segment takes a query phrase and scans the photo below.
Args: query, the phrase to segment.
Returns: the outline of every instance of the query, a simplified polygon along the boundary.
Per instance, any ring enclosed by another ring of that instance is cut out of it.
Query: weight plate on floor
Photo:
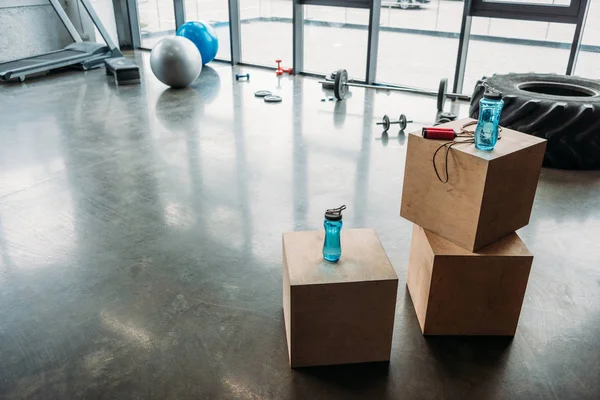
[[[348,74],[345,69],[337,70],[334,85],[334,93],[335,97],[339,100],[343,100],[348,92]]]
[[[283,101],[281,100],[283,99],[279,96],[275,95],[269,95],[264,97],[264,101],[270,103],[275,103]]]
[[[265,97],[271,95],[271,92],[266,90],[260,90],[258,91],[257,91],[253,94],[257,97]]]
[[[447,93],[447,86],[448,82],[446,78],[442,78],[440,81],[438,93],[437,98],[437,110],[442,112],[445,104]]]
[[[390,120],[388,116],[386,115],[384,115],[382,119],[383,121],[382,125],[383,127],[383,133],[387,133],[388,129],[389,130],[391,123],[390,125]]]
[[[447,120],[452,121],[453,121],[457,119],[457,115],[453,113],[449,112],[442,112],[439,114],[439,118],[449,119]]]
[[[401,114],[399,118],[399,125],[400,131],[404,131],[407,125],[407,119],[405,115],[403,114]]]

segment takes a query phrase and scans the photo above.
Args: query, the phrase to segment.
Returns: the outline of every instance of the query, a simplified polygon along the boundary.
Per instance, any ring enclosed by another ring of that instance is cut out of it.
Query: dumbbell
[[[282,68],[281,65],[282,60],[278,59],[279,60],[275,60],[277,64],[276,75],[281,76],[279,75],[283,75],[283,73],[292,74],[293,72],[293,68]]]
[[[250,78],[250,74],[248,73],[244,74],[235,74],[236,81],[241,80],[239,79],[244,79],[249,80]]]
[[[398,124],[400,129],[400,131],[404,131],[408,123],[412,123],[414,121],[410,120],[409,122],[404,114],[401,114],[398,121],[390,121],[388,115],[384,115],[381,122],[377,122],[376,124],[378,125],[382,125],[383,127],[383,132],[386,134],[392,124]]]

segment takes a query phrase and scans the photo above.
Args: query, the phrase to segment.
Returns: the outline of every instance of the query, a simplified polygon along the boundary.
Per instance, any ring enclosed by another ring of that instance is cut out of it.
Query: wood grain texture
[[[322,250],[324,238],[324,231],[287,232],[283,234],[283,243],[289,269],[291,285],[356,282],[368,280],[376,280],[397,279],[397,276],[377,236],[376,232],[372,229],[342,229],[341,236],[342,255],[338,263],[329,263],[323,259]]]
[[[407,285],[424,335],[514,335],[516,330],[529,275],[533,257],[516,233],[510,235],[476,253],[471,253],[433,233],[416,226],[413,231],[413,244],[411,250]],[[431,280],[421,279],[411,279],[411,276],[428,276]],[[425,254],[412,254],[420,252]]]
[[[433,154],[445,141],[424,139],[419,132],[409,134],[403,190],[400,215],[417,224],[470,251],[475,251],[526,225],[529,221],[545,148],[545,140],[504,128],[494,151],[487,152],[476,149],[473,144],[456,144],[449,152],[448,162],[449,180],[446,184],[439,181],[433,169]],[[436,164],[441,174],[445,174],[444,150],[436,158]],[[466,119],[443,125],[457,129],[471,119]]]
[[[480,228],[477,232],[474,248],[480,248],[528,224],[532,209],[545,151],[545,141],[539,145],[528,147],[499,159],[493,160],[489,163],[487,181],[485,187],[478,225]]]
[[[342,230],[342,258],[335,264],[323,262],[321,252],[324,233],[318,231],[283,233],[283,305],[290,366],[296,367],[382,361],[390,359],[398,280],[396,275],[374,231],[369,229]]]
[[[475,157],[489,161],[498,159],[514,153],[526,148],[535,147],[540,145],[545,146],[547,140],[506,128],[502,128],[500,134],[500,138],[492,151],[484,151],[477,149],[474,145],[455,147],[457,151],[475,156]],[[467,123],[476,120],[469,118],[453,121],[439,126],[439,127],[450,128],[454,129],[456,132],[460,132],[461,127]],[[472,132],[475,126],[470,126],[466,128]],[[421,136],[421,131],[413,133]],[[435,140],[439,143],[443,142]]]
[[[424,325],[428,302],[434,257],[433,250],[425,235],[420,232],[424,230],[417,225],[413,225],[413,233],[411,241],[409,265],[420,266],[419,268],[408,269],[407,284],[419,322],[422,332],[424,329]]]
[[[410,133],[408,139],[406,163],[400,215],[408,220],[426,228],[466,248],[472,248],[475,241],[487,169],[487,161],[459,151],[453,151],[459,147],[465,147],[470,145],[457,145],[451,150],[448,160],[448,168],[450,172],[450,178],[448,183],[444,184],[439,181],[433,169],[433,155],[436,150],[444,141],[423,139],[420,135]],[[436,158],[438,170],[445,175],[445,167],[443,154]]]
[[[289,270],[287,266],[287,261],[285,246],[282,239],[283,268],[282,274],[283,276],[283,306],[284,320],[286,332],[286,336],[288,349],[288,355],[291,361],[291,329],[290,331],[291,323],[291,290],[289,274]]]

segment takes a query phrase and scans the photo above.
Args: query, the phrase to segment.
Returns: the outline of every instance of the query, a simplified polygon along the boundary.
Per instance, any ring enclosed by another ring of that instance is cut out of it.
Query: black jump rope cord
[[[455,136],[457,137],[466,138],[468,137],[469,139],[458,141],[449,141],[439,146],[436,150],[433,155],[432,162],[434,170],[439,181],[445,184],[449,181],[448,162],[449,151],[453,145],[459,144],[474,143],[474,131],[469,131],[465,129],[466,127],[477,124],[477,121],[472,121],[465,124],[461,127],[461,134]],[[442,179],[439,172],[435,161],[437,155],[442,148],[446,148],[445,153],[445,179]],[[502,127],[499,127],[499,132],[502,132]],[[501,137],[497,138],[501,140]]]
[[[470,143],[474,143],[474,139],[466,139],[468,140],[456,141],[450,141],[445,143],[438,147],[434,153],[432,160],[434,170],[439,181],[443,183],[447,183],[449,179],[448,164],[448,159],[449,151],[451,147],[457,144]],[[439,172],[435,161],[437,155],[442,148],[445,148],[445,179],[442,179]],[[465,137],[469,135],[465,135],[461,137]]]

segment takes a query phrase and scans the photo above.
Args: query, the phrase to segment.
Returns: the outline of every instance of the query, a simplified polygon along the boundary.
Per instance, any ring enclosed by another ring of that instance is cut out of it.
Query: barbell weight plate
[[[334,94],[337,100],[344,100],[345,97],[348,91],[348,74],[346,70],[342,69],[336,72],[334,84]]]
[[[264,101],[268,103],[275,103],[283,101],[281,100],[283,99],[279,96],[275,95],[269,95],[264,97]]]
[[[345,70],[343,70],[342,75],[342,80],[341,78],[342,83],[342,87],[341,88],[343,92],[343,98],[346,98],[348,91],[349,93],[349,88],[348,83],[349,79],[348,72]]]
[[[403,114],[401,114],[398,121],[399,125],[400,131],[404,131],[407,125],[407,119],[405,115]]]
[[[457,119],[457,115],[453,113],[449,112],[441,112],[439,116],[439,118],[442,118],[447,119],[451,121],[453,121]]]
[[[447,86],[448,82],[446,78],[442,78],[440,81],[439,88],[437,96],[437,110],[439,111],[443,111],[447,95]]]
[[[384,115],[383,118],[383,132],[386,133],[387,133],[391,125],[389,117],[386,115]]]
[[[322,85],[323,89],[333,90],[334,86],[336,71],[335,71],[326,76],[325,79],[326,82],[323,82]]]
[[[342,80],[341,78],[342,86],[341,88],[343,92],[343,96],[345,99],[348,92],[349,92],[349,88],[348,83],[349,79],[348,72],[345,70],[343,70],[342,75]]]
[[[254,93],[255,97],[264,97],[268,96],[272,94],[270,91],[266,90],[259,90]]]

